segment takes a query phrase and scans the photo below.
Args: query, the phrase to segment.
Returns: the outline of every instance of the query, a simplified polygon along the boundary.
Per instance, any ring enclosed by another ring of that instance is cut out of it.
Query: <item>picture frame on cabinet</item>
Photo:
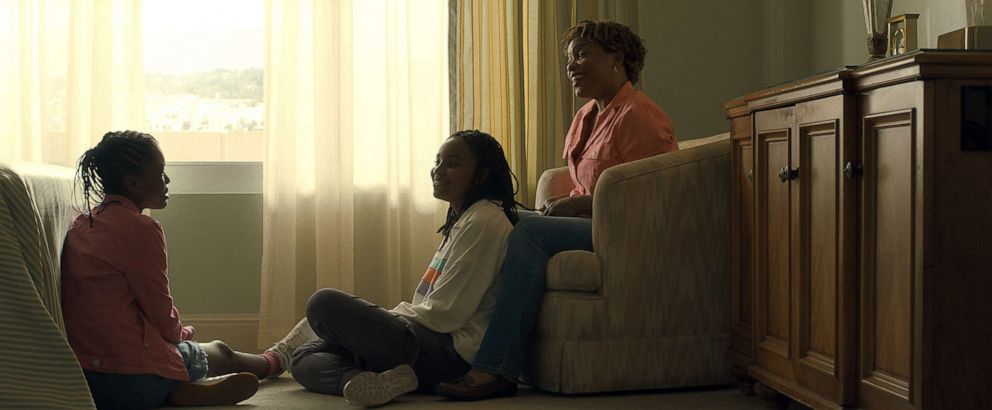
[[[887,20],[888,24],[888,45],[887,49],[888,56],[897,56],[918,49],[917,21],[920,14],[903,14],[897,16],[891,17]]]

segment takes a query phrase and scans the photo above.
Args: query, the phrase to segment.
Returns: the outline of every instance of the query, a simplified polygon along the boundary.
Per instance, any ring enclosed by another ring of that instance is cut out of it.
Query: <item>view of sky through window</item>
[[[261,131],[264,126],[263,74],[264,54],[264,0],[147,0],[142,3],[143,55],[147,86],[146,111],[150,131],[202,132]]]

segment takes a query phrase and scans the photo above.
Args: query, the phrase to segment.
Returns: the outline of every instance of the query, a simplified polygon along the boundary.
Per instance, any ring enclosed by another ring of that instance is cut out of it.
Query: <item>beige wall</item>
[[[918,41],[921,48],[936,48],[938,35],[962,28],[966,25],[965,0],[893,0],[892,15],[909,14],[920,14],[918,25],[919,34]]]
[[[167,239],[170,284],[175,302],[185,321],[208,319],[222,325],[256,320],[259,308],[262,224],[262,164],[257,162],[168,162],[165,171],[171,177],[169,205],[164,209],[151,211],[151,216],[161,222]]]
[[[166,209],[151,212],[151,216],[161,222],[167,238],[171,289],[176,306],[180,311],[183,322],[196,327],[196,339],[200,341],[223,340],[237,350],[254,352],[266,346],[257,346],[257,333],[260,292],[262,194],[227,193],[173,193]]]
[[[832,0],[812,2],[810,8],[806,10],[809,14],[810,29],[808,35],[810,54],[810,68],[809,73],[826,72],[842,66],[863,64],[867,59],[866,31],[862,4],[861,0]]]
[[[811,19],[816,35],[811,41],[813,52],[813,71],[823,71],[843,65],[855,65],[863,63],[866,58],[866,32],[861,0],[833,0],[831,1],[815,1],[810,11],[817,18]],[[893,0],[891,16],[906,14],[919,14],[918,25],[918,44],[920,48],[936,48],[937,36],[965,26],[965,0]]]
[[[648,52],[642,83],[643,90],[673,117],[677,139],[691,139],[726,131],[727,125],[720,108],[721,103],[762,86],[762,28],[753,22],[762,20],[762,0],[666,0],[662,1],[640,1],[640,35],[644,38]]]
[[[719,106],[733,98],[764,87],[794,80],[847,65],[860,65],[867,59],[865,26],[861,0],[666,0],[662,1],[642,0],[640,4],[640,33],[649,51],[641,87],[672,116],[678,139],[691,139],[727,131],[728,125]],[[892,15],[919,13],[919,44],[921,48],[936,48],[936,36],[965,26],[965,0],[893,0]]]
[[[151,212],[152,217],[160,221],[167,237],[170,278],[170,285],[176,305],[184,315],[219,314],[257,314],[259,309],[261,252],[261,228],[262,200],[260,194],[172,194],[166,209]]]

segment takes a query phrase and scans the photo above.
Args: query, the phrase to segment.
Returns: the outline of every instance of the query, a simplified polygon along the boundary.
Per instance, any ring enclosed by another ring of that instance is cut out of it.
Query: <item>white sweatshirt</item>
[[[451,333],[453,340],[454,348],[465,361],[472,363],[487,329],[498,291],[496,278],[505,254],[507,238],[513,226],[499,206],[487,200],[480,200],[469,207],[452,227],[449,240],[438,249],[413,296],[412,302],[402,302],[391,310],[439,333]]]

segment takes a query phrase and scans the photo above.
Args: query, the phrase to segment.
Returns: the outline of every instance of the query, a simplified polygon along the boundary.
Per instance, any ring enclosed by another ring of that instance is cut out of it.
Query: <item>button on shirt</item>
[[[649,157],[678,149],[671,120],[667,114],[644,94],[634,89],[628,81],[602,111],[598,111],[595,100],[590,100],[576,113],[566,137],[563,157],[567,162],[571,178],[575,186],[570,195],[592,195],[597,181],[602,172],[615,165]]]
[[[69,342],[83,369],[109,373],[138,374],[156,374],[169,379],[188,381],[188,373],[175,343],[191,338],[191,329],[183,327],[169,290],[165,237],[160,224],[152,218],[141,214],[135,204],[124,196],[108,195],[103,203],[92,210],[92,228],[87,215],[78,216],[67,235],[62,254],[62,305]]]

